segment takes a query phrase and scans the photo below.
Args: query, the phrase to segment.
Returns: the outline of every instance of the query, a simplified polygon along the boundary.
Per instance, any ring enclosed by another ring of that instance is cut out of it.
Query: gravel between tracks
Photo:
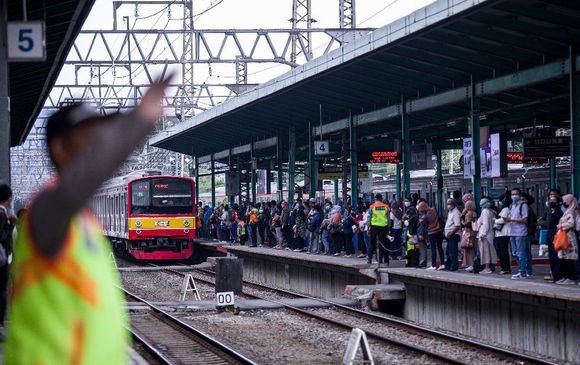
[[[159,271],[134,271],[128,272],[120,272],[122,284],[124,288],[142,298],[149,301],[157,302],[178,301],[180,298],[183,281],[183,277],[170,273]],[[215,300],[215,290],[213,286],[199,282],[195,282],[200,293],[201,300]],[[192,300],[193,296],[190,292],[187,300]]]
[[[349,339],[350,333],[314,319],[306,319],[302,316],[283,310],[274,310],[268,311],[259,310],[255,311],[241,312],[238,316],[227,313],[204,312],[173,314],[194,326],[237,349],[256,362],[263,364],[336,364],[341,363]],[[371,350],[376,364],[434,364],[441,363],[427,356],[418,356],[398,347],[385,345],[370,339]],[[359,352],[359,359],[363,359]]]
[[[426,333],[425,335],[418,334],[399,327],[395,325],[390,325],[386,324],[377,326],[377,321],[360,317],[355,314],[351,314],[343,310],[332,308],[326,309],[309,309],[309,311],[318,315],[329,318],[340,318],[341,322],[347,323],[357,327],[365,331],[371,331],[380,335],[402,341],[423,348],[434,350],[438,353],[454,358],[461,359],[470,364],[520,364],[516,360],[503,357],[499,357],[495,354],[482,352],[482,350],[471,346],[467,346],[459,342],[439,338]]]

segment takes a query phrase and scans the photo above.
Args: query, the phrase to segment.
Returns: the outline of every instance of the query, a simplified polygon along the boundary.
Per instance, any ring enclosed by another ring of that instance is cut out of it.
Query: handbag
[[[568,250],[570,246],[566,230],[561,229],[560,228],[554,237],[554,247],[555,251],[559,251]]]
[[[476,220],[472,222],[472,229],[474,232],[478,232],[480,227],[479,225],[479,221],[477,220]]]
[[[461,236],[460,243],[460,248],[464,249],[466,248],[470,248],[474,246],[473,238],[472,235],[465,230],[464,230]]]

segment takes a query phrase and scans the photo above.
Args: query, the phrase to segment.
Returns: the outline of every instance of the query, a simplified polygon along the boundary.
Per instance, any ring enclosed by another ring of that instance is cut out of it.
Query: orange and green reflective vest
[[[82,213],[72,219],[62,251],[54,258],[43,257],[34,245],[27,220],[20,226],[18,241],[15,246],[14,261],[12,266],[13,288],[11,298],[10,315],[4,364],[128,364],[129,337],[127,330],[128,318],[124,306],[124,298],[118,287],[120,283],[119,276],[110,259],[110,245],[102,235],[100,225],[90,213]]]
[[[378,227],[384,227],[388,226],[389,222],[389,206],[383,202],[377,201],[370,206],[371,216],[370,225]]]

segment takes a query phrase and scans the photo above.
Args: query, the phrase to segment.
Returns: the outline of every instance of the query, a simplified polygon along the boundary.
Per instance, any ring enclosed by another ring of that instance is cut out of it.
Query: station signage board
[[[382,164],[389,163],[393,164],[400,163],[400,156],[399,152],[395,151],[372,151],[365,157],[365,162],[372,163],[377,163]]]
[[[570,145],[571,141],[570,137],[564,136],[555,136],[551,137],[542,137],[524,138],[524,150],[523,152],[524,158],[548,158],[565,157],[570,155],[571,147]]]
[[[8,60],[12,62],[23,62],[46,61],[45,23],[42,21],[21,21],[19,22],[7,22],[7,42]]]
[[[316,156],[320,156],[329,155],[330,153],[330,145],[329,141],[314,141],[314,153]]]
[[[506,155],[508,164],[543,164],[548,163],[548,159],[546,158],[525,158],[523,152],[508,152]]]
[[[343,175],[342,167],[330,166],[318,166],[318,180],[325,180],[323,179],[331,180],[342,179]],[[359,178],[369,178],[369,173],[368,166],[364,165],[358,165],[358,172]],[[350,172],[350,167],[349,165],[348,170]]]
[[[410,170],[424,170],[433,168],[432,153],[432,144],[421,144],[419,145],[410,145]]]

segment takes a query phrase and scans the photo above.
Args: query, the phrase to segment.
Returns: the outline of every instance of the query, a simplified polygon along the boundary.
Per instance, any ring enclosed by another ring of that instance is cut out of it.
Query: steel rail
[[[316,300],[332,305],[348,312],[355,313],[359,316],[365,317],[368,319],[379,320],[388,324],[397,326],[408,331],[417,333],[422,335],[429,334],[433,336],[470,345],[475,347],[484,349],[500,355],[506,356],[536,364],[555,365],[558,363],[552,361],[517,352],[513,350],[495,346],[474,340],[462,337],[434,329],[424,327],[390,316],[388,317],[367,312],[325,299],[317,298],[303,294],[295,293],[284,289],[276,288],[246,280],[243,281],[245,283],[264,290],[268,290],[300,298]],[[196,271],[211,275],[216,275],[213,272],[202,269],[196,269]],[[252,294],[245,294],[251,296]]]
[[[157,316],[175,325],[179,328],[194,336],[202,342],[212,347],[240,364],[249,365],[258,365],[256,363],[234,349],[220,342],[214,338],[173,316],[146,300],[123,288],[120,288],[125,294],[148,306]]]

